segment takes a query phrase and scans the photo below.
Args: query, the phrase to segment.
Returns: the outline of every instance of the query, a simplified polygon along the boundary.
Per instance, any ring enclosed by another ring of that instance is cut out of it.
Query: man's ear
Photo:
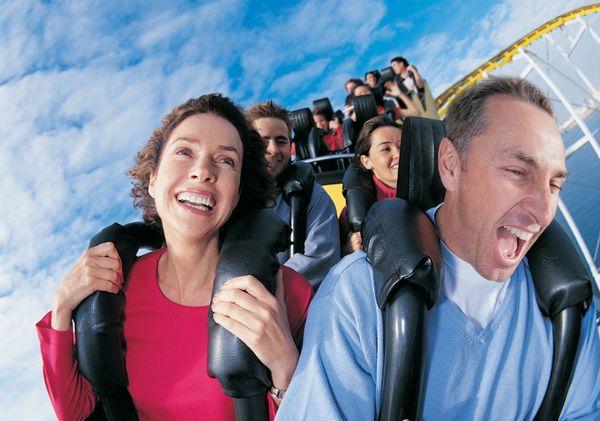
[[[438,169],[442,183],[447,191],[455,191],[457,188],[461,170],[461,164],[459,154],[451,140],[446,137],[441,140],[438,152]]]
[[[360,155],[360,161],[364,168],[365,168],[368,170],[372,170],[373,168],[373,166],[371,161],[368,156],[364,155]]]

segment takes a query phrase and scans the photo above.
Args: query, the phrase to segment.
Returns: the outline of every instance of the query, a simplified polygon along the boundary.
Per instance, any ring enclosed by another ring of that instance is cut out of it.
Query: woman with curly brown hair
[[[135,205],[142,208],[145,221],[163,230],[166,247],[146,254],[137,260],[124,283],[119,255],[112,243],[103,243],[86,251],[60,285],[55,295],[53,309],[38,324],[44,367],[44,378],[58,419],[84,419],[92,413],[97,402],[92,386],[77,370],[77,362],[73,355],[71,321],[73,310],[94,291],[117,293],[125,286],[126,295],[124,331],[127,344],[126,365],[130,392],[140,419],[235,419],[233,400],[225,395],[216,379],[209,378],[206,372],[208,315],[219,252],[219,237],[225,225],[245,212],[264,207],[273,199],[272,184],[265,169],[263,141],[249,125],[240,109],[228,99],[218,94],[211,94],[187,101],[168,114],[140,152],[130,174],[134,181],[132,192]],[[312,293],[309,281],[284,266],[277,275],[277,287],[275,297],[253,276],[241,276],[229,280],[213,298],[211,307],[214,321],[241,339],[270,371],[273,387],[286,390],[298,360],[297,344],[301,337],[306,313]]]

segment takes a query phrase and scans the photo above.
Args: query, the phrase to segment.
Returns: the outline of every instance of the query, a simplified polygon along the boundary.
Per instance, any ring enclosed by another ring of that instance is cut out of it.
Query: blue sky
[[[390,58],[401,54],[418,67],[436,94],[532,29],[563,12],[588,3],[579,1],[511,0],[487,2],[473,1],[417,1],[407,2],[311,0],[300,2],[252,2],[240,0],[210,2],[88,1],[24,1],[0,3],[0,249],[0,413],[7,419],[54,419],[43,384],[38,347],[34,325],[51,306],[54,291],[93,234],[113,221],[128,222],[140,217],[131,207],[126,170],[162,115],[187,98],[209,92],[223,92],[245,106],[270,98],[292,109],[311,106],[312,100],[327,96],[338,109],[344,101],[343,81],[371,69],[387,67]]]

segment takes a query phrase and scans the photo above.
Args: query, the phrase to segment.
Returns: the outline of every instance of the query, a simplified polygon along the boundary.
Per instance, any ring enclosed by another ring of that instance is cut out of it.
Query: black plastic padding
[[[434,305],[439,295],[439,270],[441,263],[439,240],[434,226],[425,213],[415,206],[401,199],[386,199],[374,203],[366,216],[362,229],[362,237],[367,257],[373,268],[375,292],[378,305],[382,310],[397,288],[408,282],[420,287],[424,292],[425,304],[429,309]]]
[[[394,101],[390,100],[384,100],[383,107],[384,105],[385,114],[391,121],[395,121],[396,119],[396,104]]]
[[[133,421],[139,419],[134,403],[129,392],[126,388],[113,388],[113,389],[100,395],[99,395],[104,417],[107,420],[119,420]],[[94,416],[100,416],[100,413],[94,412]]]
[[[310,131],[307,144],[309,156],[311,158],[315,158],[327,154],[327,149],[325,145],[323,140],[325,133],[323,130],[317,127],[313,127]]]
[[[575,305],[559,312],[556,316],[552,317],[553,339],[554,337],[553,359],[551,375],[543,401],[534,419],[537,421],[558,420],[569,390],[574,372],[578,345],[580,339],[582,323],[582,314],[580,305]]]
[[[313,104],[314,108],[322,112],[327,120],[329,121],[333,120],[334,111],[330,101],[329,98],[325,97],[325,98],[318,99],[313,101]]]
[[[586,310],[590,303],[592,298],[591,280],[580,258],[567,233],[555,219],[545,230],[527,253],[527,257],[535,285],[537,300],[542,313],[547,317],[553,317],[564,309],[579,304],[583,305],[582,309]]]
[[[384,357],[383,378],[379,420],[383,421],[400,420],[406,419],[415,420],[421,419],[422,390],[424,385],[425,363],[427,336],[426,332],[428,314],[423,289],[411,283],[405,283],[394,292],[383,312],[384,334]]]
[[[234,404],[235,415],[236,421],[267,421],[270,419],[268,399],[267,398],[267,392],[266,392],[247,398],[241,398],[235,399]]]
[[[354,96],[353,101],[354,110],[356,118],[356,126],[359,132],[366,121],[378,115],[376,102],[373,95],[363,95],[359,96]]]
[[[295,144],[295,148],[296,158],[299,160],[310,159],[310,153],[308,147],[308,138],[310,131],[315,125],[310,109],[304,108],[290,112],[293,124],[293,141]]]
[[[291,112],[291,116],[293,124],[293,128],[296,135],[303,134],[307,136],[311,129],[315,125],[311,110],[308,108],[302,108]]]
[[[137,413],[127,389],[128,382],[125,364],[125,350],[126,346],[123,331],[125,297],[122,291],[117,294],[98,291],[86,298],[75,310],[73,315],[77,340],[76,345],[79,370],[91,383],[101,402],[106,418],[110,420],[138,420]],[[119,254],[122,264],[123,275],[126,280],[140,246],[159,246],[163,243],[161,234],[142,223],[135,223],[125,227],[116,223],[104,229],[90,240],[89,248],[107,242],[113,242]]]
[[[297,161],[290,164],[285,170],[279,178],[278,183],[282,191],[283,196],[286,201],[293,195],[301,195],[307,198],[311,197],[315,179],[315,175],[310,164]]]
[[[373,88],[369,88],[375,100],[375,102],[376,106],[380,107],[384,107],[384,100],[385,90],[383,86],[377,86]]]
[[[315,180],[315,175],[310,164],[296,161],[290,164],[282,174],[278,181],[281,188],[283,197],[290,206],[290,224],[291,228],[290,247],[290,257],[297,253],[304,253],[304,245],[306,238],[306,230],[308,206],[311,198]]]
[[[295,145],[295,152],[297,160],[304,160],[310,158],[310,153],[308,147],[308,136],[296,136],[293,141]]]
[[[370,207],[375,203],[377,198],[375,186],[371,176],[359,167],[358,164],[353,163],[345,170],[343,181],[343,194],[346,199],[347,217],[347,222],[349,227],[352,232],[360,232],[363,222]]]
[[[349,118],[345,118],[342,123],[342,135],[344,147],[349,149],[352,153],[354,150],[357,133],[354,126],[354,122]]]
[[[394,80],[395,76],[395,74],[392,67],[390,66],[380,70],[380,77],[378,81],[378,85],[384,85],[387,81]]]
[[[284,199],[287,200],[293,195],[301,195],[305,197],[310,198],[314,184],[315,176],[314,172],[310,164],[304,162],[296,161],[289,164],[278,180],[278,184],[281,189]]]
[[[446,136],[445,125],[440,121],[417,117],[408,117],[403,121],[399,169],[397,189],[397,196],[416,205],[424,211],[442,202],[445,194],[445,189],[441,181],[438,170],[438,151],[441,140]]]
[[[213,297],[227,280],[241,275],[251,275],[260,280],[271,293],[275,293],[275,275],[280,266],[275,254],[284,249],[289,232],[289,228],[273,211],[264,209],[246,213],[233,222],[227,232],[219,255],[212,295]],[[239,339],[214,321],[212,311],[209,311],[208,330],[208,374],[218,379],[225,393],[233,398],[247,398],[264,393],[271,386],[267,370],[250,349]]]
[[[397,86],[405,95],[410,96],[411,94],[409,90],[403,82],[405,80],[400,75],[396,74],[394,77],[394,80]]]
[[[162,230],[153,226],[151,226],[143,222],[133,222],[125,225],[128,235],[136,239],[139,243],[141,248],[158,249],[164,245],[164,236]]]

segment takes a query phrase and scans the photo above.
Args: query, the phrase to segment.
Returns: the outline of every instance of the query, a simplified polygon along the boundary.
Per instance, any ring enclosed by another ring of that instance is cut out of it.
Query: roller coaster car
[[[331,159],[321,159],[324,157],[332,156],[324,140],[325,132],[315,126],[311,111],[307,108],[296,110],[291,112],[294,134],[293,141],[295,145],[296,160],[309,162],[316,174],[327,171],[345,170],[345,163],[337,160],[337,156]],[[330,108],[332,117],[334,111]]]

